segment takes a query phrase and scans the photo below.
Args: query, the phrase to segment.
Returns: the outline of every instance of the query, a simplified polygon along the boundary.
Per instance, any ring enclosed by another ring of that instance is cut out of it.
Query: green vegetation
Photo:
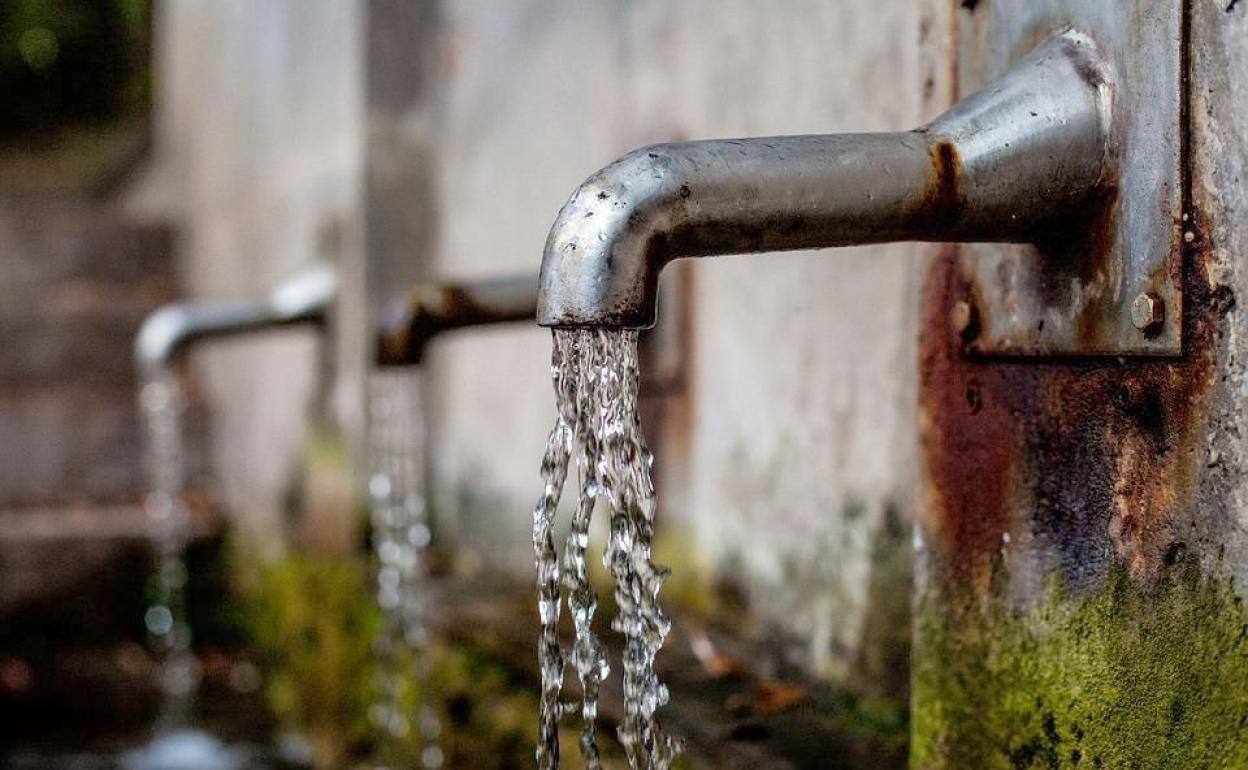
[[[39,195],[104,191],[141,157],[146,147],[151,99],[150,0],[5,0],[0,5],[0,191],[8,195]]]
[[[332,557],[319,553],[315,556],[290,556],[259,570],[242,565],[231,571],[246,583],[243,617],[264,665],[267,700],[285,728],[310,737],[320,767],[351,768],[379,755],[393,766],[417,766],[422,745],[414,728],[409,738],[381,743],[367,712],[376,701],[381,664],[374,654],[374,639],[381,622],[372,597],[371,572],[363,555]],[[446,768],[498,769],[532,767],[538,712],[531,643],[516,644],[514,634],[476,624],[432,642],[423,663],[424,683],[413,675],[416,661],[399,661],[397,678],[404,714],[415,715],[422,700],[438,715]],[[855,692],[840,686],[797,686],[802,699],[791,706],[769,705],[768,683],[733,675],[715,680],[697,697],[727,725],[760,725],[773,736],[771,748],[801,764],[822,752],[833,751],[852,767],[902,761],[909,731],[905,701],[888,692]],[[681,565],[664,590],[665,602],[683,622],[759,630],[742,597],[721,585],[710,569],[690,558],[697,548],[677,532],[669,531],[656,545],[656,560]],[[606,637],[615,606],[600,558],[591,559],[591,578],[600,588],[600,630]],[[561,731],[565,768],[579,768],[578,719],[567,719]],[[622,749],[614,739],[614,726],[605,719],[598,732],[603,756],[611,767],[624,767]],[[725,702],[750,711],[753,716],[724,717]],[[515,613],[532,613],[531,605],[517,593]],[[691,767],[688,756],[678,761],[677,768]],[[705,676],[698,668],[686,670],[696,678]],[[680,661],[677,644],[668,660]],[[699,665],[686,658],[679,666]]]
[[[380,615],[371,597],[371,580],[363,560],[292,556],[264,569],[245,600],[248,625],[265,665],[266,693],[271,707],[284,725],[311,738],[318,767],[346,768],[369,757],[378,747],[378,737],[367,715],[376,698],[381,665],[373,652],[373,641],[380,627]],[[434,641],[427,653],[427,692],[436,694],[429,704],[438,716],[442,732],[439,742],[449,768],[523,768],[532,764],[537,718],[536,689],[496,661],[467,649]],[[399,662],[396,673],[406,712],[415,714],[423,693],[411,660]],[[422,746],[417,729],[407,739],[388,741],[382,750],[401,765],[413,766]]]
[[[361,564],[319,557],[291,556],[263,570],[244,604],[254,642],[265,663],[266,694],[274,712],[287,727],[304,733],[311,739],[318,762],[327,767],[341,767],[344,758],[365,754],[371,739],[368,710],[374,699],[377,673],[370,645],[380,626],[380,615],[369,598],[367,575]]]
[[[1025,770],[1032,768],[1189,768],[1248,768],[1248,618],[1230,582],[1204,579],[1195,565],[1177,564],[1154,589],[1144,590],[1125,574],[1115,574],[1104,589],[1087,595],[1072,595],[1060,586],[1052,586],[1038,606],[1022,611],[974,597],[926,597],[919,608],[920,641],[915,660],[912,766],[917,769],[958,768]]]
[[[5,108],[0,111],[0,137],[55,133],[63,128],[116,122],[145,109],[148,99],[148,34],[149,0],[9,0],[0,6],[0,91],[5,97]]]

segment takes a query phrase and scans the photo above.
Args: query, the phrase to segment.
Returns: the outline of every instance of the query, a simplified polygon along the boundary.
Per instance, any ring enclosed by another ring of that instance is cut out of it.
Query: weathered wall
[[[662,529],[679,543],[682,571],[704,563],[741,581],[762,609],[805,637],[812,665],[838,672],[864,656],[876,596],[906,596],[905,574],[879,575],[880,539],[917,514],[922,523],[914,752],[916,767],[1219,767],[1248,763],[1241,721],[1248,710],[1241,596],[1248,573],[1243,403],[1248,336],[1234,301],[1246,289],[1243,173],[1248,164],[1248,87],[1235,75],[1248,66],[1248,7],[1228,0],[1192,0],[1191,242],[1186,257],[1188,345],[1180,362],[1010,365],[965,361],[945,322],[961,278],[952,251],[900,247],[712,261],[669,270],[668,285],[684,309],[666,316],[651,368],[657,377],[653,428],[663,494]],[[326,215],[356,222],[364,100],[375,146],[366,223],[370,245],[426,270],[459,277],[536,270],[547,228],[565,197],[584,176],[632,146],[664,139],[908,126],[933,115],[955,96],[948,63],[953,19],[978,5],[962,0],[758,3],[741,0],[462,3],[430,1],[411,11],[425,57],[391,38],[400,68],[420,67],[420,88],[374,80],[361,100],[361,4],[339,2],[201,3],[167,0],[164,15],[166,139],[186,234],[189,285],[199,294],[255,289],[307,259]],[[544,332],[510,328],[446,338],[430,356],[433,492],[445,536],[469,553],[528,575],[528,532],[540,449],[552,415]],[[219,465],[233,507],[260,529],[271,527],[298,438],[312,372],[308,347],[264,341],[203,356],[203,372],[224,410],[218,426]],[[911,279],[934,261],[920,302]],[[370,72],[385,72],[385,51],[370,49]],[[911,449],[916,423],[924,429],[921,454]]]
[[[189,296],[249,296],[263,292],[328,250],[349,264],[358,239],[362,153],[361,7],[357,3],[320,0],[225,1],[166,0],[157,7],[158,174],[136,193],[137,205],[164,208],[180,229],[182,281]],[[257,545],[280,549],[284,530],[280,519],[304,438],[310,398],[317,379],[317,343],[310,333],[294,331],[259,338],[222,342],[194,352],[193,367],[214,406],[214,458],[225,506]]]
[[[888,514],[908,521],[912,502],[915,307],[910,280],[918,264],[911,248],[895,247],[711,261],[668,272],[666,287],[689,303],[685,327],[672,334],[674,312],[660,322],[669,348],[651,362],[672,392],[662,405],[663,425],[653,430],[661,487],[661,529],[681,545],[680,570],[706,563],[741,582],[765,611],[808,639],[812,663],[835,671],[856,655],[864,630],[874,542]],[[548,227],[565,198],[585,176],[623,152],[644,143],[671,139],[907,127],[922,121],[918,9],[912,2],[636,2],[568,3],[529,0],[498,5],[443,3],[441,127],[437,144],[438,235],[435,257],[440,272],[460,276],[536,270]],[[537,464],[552,416],[547,335],[537,330],[497,330],[444,341],[432,357],[435,497],[459,542],[518,570],[530,570],[529,511],[537,494]],[[892,577],[895,592],[907,592],[905,570]]]
[[[25,618],[62,598],[82,595],[82,583],[106,584],[125,555],[114,539],[140,536],[146,523],[141,508],[144,480],[131,350],[133,337],[146,314],[175,295],[174,260],[168,228],[127,218],[114,206],[78,193],[43,198],[0,198],[0,416],[0,624]],[[99,593],[76,605],[101,603]]]
[[[1234,75],[1248,65],[1248,8],[1218,0],[1193,0],[1191,10],[1189,200],[1184,271],[1184,354],[1180,360],[1003,363],[966,360],[946,320],[951,306],[966,290],[956,249],[939,249],[923,295],[920,421],[927,481],[921,510],[920,586],[915,657],[912,763],[915,768],[1236,768],[1247,764],[1248,618],[1242,604],[1248,560],[1245,549],[1244,326],[1237,300],[1246,290],[1243,174],[1248,158],[1248,92]],[[943,21],[974,10],[950,2]]]
[[[188,287],[202,295],[255,290],[308,259],[324,216],[342,214],[366,243],[368,277],[352,265],[345,357],[357,355],[365,287],[376,296],[423,272],[463,277],[536,272],[548,227],[566,196],[587,174],[636,145],[669,139],[907,127],[923,121],[919,7],[904,0],[864,3],[718,1],[577,3],[534,0],[499,3],[424,2],[205,4],[169,0],[161,17],[165,147],[186,233]],[[894,666],[864,653],[904,634],[893,611],[908,595],[907,559],[875,558],[904,551],[912,509],[917,251],[906,246],[714,261],[670,269],[665,291],[678,312],[667,312],[650,357],[652,442],[657,446],[667,558],[686,574],[702,567],[740,582],[763,612],[804,638],[812,666],[832,672]],[[433,500],[444,539],[470,558],[503,566],[526,578],[532,565],[528,529],[540,454],[553,415],[547,333],[524,327],[452,335],[437,343],[428,360]],[[311,348],[286,339],[233,344],[197,356],[216,404],[217,463],[230,506],[247,526],[271,535],[298,441],[311,377]],[[359,381],[344,383],[339,413],[358,427]],[[887,622],[870,618],[880,596],[891,607]],[[358,356],[342,369],[358,380]],[[356,220],[357,184],[367,205]],[[359,58],[350,57],[348,42],[365,47]]]

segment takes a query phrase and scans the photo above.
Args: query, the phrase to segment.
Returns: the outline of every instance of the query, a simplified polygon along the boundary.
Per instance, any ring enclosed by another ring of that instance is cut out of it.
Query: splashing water
[[[148,377],[140,390],[139,399],[146,435],[146,459],[150,488],[145,503],[156,559],[156,570],[150,585],[150,603],[143,619],[159,661],[159,682],[164,695],[159,721],[166,726],[176,726],[185,722],[188,703],[198,684],[197,666],[191,650],[189,625],[186,618],[185,585],[187,576],[184,556],[189,537],[189,514],[182,495],[185,473],[185,456],[181,430],[184,402],[176,373],[166,369]]]
[[[378,685],[379,697],[369,712],[371,720],[382,736],[374,764],[379,770],[408,764],[403,747],[415,730],[421,766],[431,769],[443,765],[443,754],[437,743],[441,728],[435,711],[408,687],[411,680],[403,675],[406,667],[411,666],[418,685],[427,680],[427,648],[425,554],[432,537],[425,510],[424,447],[425,435],[420,395],[420,371],[414,368],[376,371],[370,374],[369,425],[369,492],[374,545],[377,562],[377,600],[382,612],[382,629],[373,646],[382,664]]]
[[[657,602],[665,571],[650,560],[656,502],[650,472],[652,457],[641,434],[638,412],[637,332],[626,330],[555,330],[552,363],[558,417],[546,445],[542,466],[544,490],[535,510],[533,538],[542,629],[539,644],[542,683],[538,767],[547,770],[559,767],[559,718],[576,710],[576,705],[560,701],[565,662],[558,636],[563,586],[568,590],[567,602],[577,634],[571,657],[581,686],[581,750],[588,768],[600,768],[596,736],[597,697],[600,685],[610,671],[606,655],[590,626],[598,603],[587,577],[586,553],[593,512],[600,499],[610,514],[610,533],[603,561],[612,578],[619,612],[611,627],[626,637],[622,664],[625,711],[617,733],[634,770],[667,770],[679,751],[678,743],[661,731],[655,714],[668,700],[668,692],[655,673],[654,662],[671,625]],[[557,509],[574,449],[580,484],[578,501],[560,565],[553,532]]]

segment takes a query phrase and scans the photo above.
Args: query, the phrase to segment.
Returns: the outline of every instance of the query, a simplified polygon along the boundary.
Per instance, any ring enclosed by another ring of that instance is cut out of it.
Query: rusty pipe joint
[[[405,296],[384,308],[377,335],[376,364],[382,368],[421,364],[427,346],[434,338],[448,332],[464,328],[534,320],[539,296],[537,276],[528,275],[475,281],[451,282],[427,281],[412,286]]]
[[[327,264],[319,264],[279,284],[267,297],[251,300],[200,300],[170,303],[151,313],[141,325],[135,344],[135,360],[141,372],[151,374],[168,368],[176,358],[191,345],[203,339],[224,337],[287,326],[325,323],[337,293],[338,280],[335,269]]]
[[[547,239],[541,269],[537,320],[542,326],[647,328],[655,324],[658,275],[672,259],[905,241],[1032,242],[1077,214],[1097,192],[1115,184],[1110,134],[1111,78],[1092,39],[1067,31],[1041,46],[988,88],[971,96],[927,126],[910,132],[792,136],[660,144],[634,151],[588,178],[564,205]]]

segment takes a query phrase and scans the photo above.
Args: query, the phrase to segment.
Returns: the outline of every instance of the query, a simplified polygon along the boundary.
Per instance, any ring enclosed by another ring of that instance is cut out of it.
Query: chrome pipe
[[[537,319],[542,326],[646,328],[655,324],[658,275],[672,259],[906,241],[1033,242],[1069,224],[1097,191],[1113,187],[1114,173],[1110,144],[1110,87],[1100,55],[1089,37],[1068,31],[1039,48],[990,87],[970,97],[923,129],[894,133],[791,136],[662,144],[636,150],[591,176],[566,202],[549,234],[542,261]]]
[[[223,299],[219,300],[196,300],[171,303],[156,310],[145,319],[136,338],[135,347],[136,363],[142,373],[154,373],[167,368],[187,347],[200,340],[237,335],[255,331],[295,325],[324,323],[337,293],[338,281],[335,269],[327,264],[319,264],[283,282],[266,297],[252,300]]]
[[[376,364],[383,367],[420,364],[429,341],[443,333],[469,327],[535,320],[538,299],[538,283],[536,275],[528,275],[466,282],[422,282],[412,286],[404,297],[390,304],[384,309],[377,337]]]

